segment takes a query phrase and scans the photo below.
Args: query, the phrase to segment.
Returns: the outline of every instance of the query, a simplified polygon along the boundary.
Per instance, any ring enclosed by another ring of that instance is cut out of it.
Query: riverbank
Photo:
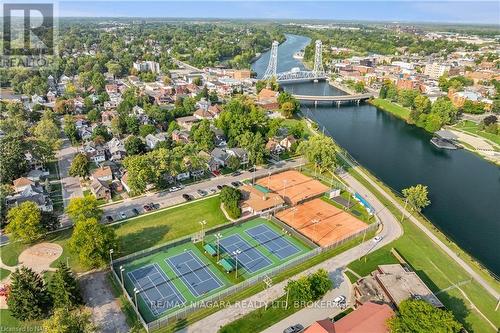
[[[408,122],[410,114],[410,110],[409,109],[392,102],[385,99],[377,98],[376,98],[369,100],[368,103],[382,110],[390,113],[398,118],[399,118]]]
[[[402,223],[404,234],[399,239],[368,256],[364,265],[364,270],[371,273],[378,265],[388,263],[380,258],[387,258],[384,252],[388,252],[394,247],[399,251],[447,308],[451,310],[464,325],[468,331],[479,332],[496,332],[495,327],[500,326],[500,321],[496,315],[495,308],[500,284],[493,276],[468,254],[446,236],[421,214],[414,212],[406,212],[408,219]],[[340,152],[339,156],[348,172],[372,192],[394,216],[402,216],[404,200],[398,195],[365,169],[360,166],[339,146]],[[467,268],[480,275],[474,278],[462,265],[459,261],[463,261]],[[490,287],[490,291],[486,290],[481,283],[487,283]],[[313,120],[306,119],[312,128]]]

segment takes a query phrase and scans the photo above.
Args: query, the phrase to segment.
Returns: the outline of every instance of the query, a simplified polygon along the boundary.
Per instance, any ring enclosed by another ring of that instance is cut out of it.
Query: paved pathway
[[[99,331],[105,333],[122,333],[129,332],[130,328],[126,322],[126,318],[120,307],[119,300],[115,298],[111,291],[111,287],[107,279],[107,271],[99,271],[95,272],[86,273],[80,277],[80,283],[84,300],[87,306],[91,308],[93,322],[99,327]]]
[[[351,296],[351,285],[349,279],[343,274],[341,269],[337,269],[329,274],[334,284],[334,288],[327,292],[323,298],[312,305],[297,312],[277,323],[265,330],[261,333],[272,333],[281,332],[291,326],[299,323],[306,327],[308,327],[316,321],[334,317],[335,316],[344,310],[333,304],[333,301],[337,296],[344,295],[348,301],[347,307],[350,305]]]
[[[368,201],[373,206],[380,221],[382,222],[383,228],[379,235],[383,238],[380,242],[374,243],[371,239],[336,256],[306,270],[293,277],[295,279],[299,277],[317,271],[320,267],[331,273],[343,268],[353,261],[358,259],[371,252],[393,241],[402,235],[402,229],[399,223],[396,219],[383,205],[378,199],[374,196],[360,183],[355,179],[346,173],[344,178],[349,185]],[[179,332],[200,333],[216,333],[220,327],[225,325],[239,318],[257,308],[261,306],[263,302],[269,302],[279,297],[284,294],[284,288],[288,281],[286,280],[272,286],[272,287],[256,294],[244,300],[245,303],[233,304],[184,328]]]

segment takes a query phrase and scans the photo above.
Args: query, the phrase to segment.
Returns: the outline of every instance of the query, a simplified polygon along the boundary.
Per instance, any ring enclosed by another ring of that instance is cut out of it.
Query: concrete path
[[[99,328],[99,332],[108,333],[122,333],[129,332],[130,328],[126,322],[126,318],[120,307],[119,300],[115,298],[111,291],[111,287],[107,279],[107,271],[99,271],[84,274],[79,279],[84,300],[86,304],[92,311],[92,318],[94,322]]]
[[[316,321],[331,318],[345,310],[333,304],[333,300],[337,297],[341,295],[345,296],[348,301],[346,305],[350,307],[351,293],[351,285],[349,280],[343,273],[341,269],[337,269],[329,274],[334,284],[334,288],[327,292],[323,298],[310,306],[303,309],[295,313],[263,331],[261,333],[272,333],[281,332],[292,325],[301,324],[305,327],[308,327]]]

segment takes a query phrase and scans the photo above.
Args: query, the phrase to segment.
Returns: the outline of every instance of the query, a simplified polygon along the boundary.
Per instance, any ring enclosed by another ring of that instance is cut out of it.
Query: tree
[[[125,141],[125,144],[124,144],[127,155],[131,155],[130,156],[144,153],[145,151],[145,146],[143,142],[139,137],[134,136],[130,135]]]
[[[461,331],[462,325],[457,321],[456,321],[451,311],[443,310],[435,307],[423,300],[408,299],[401,302],[398,307],[398,314],[392,317],[388,322],[391,332],[428,333],[426,332],[445,333],[457,333]]]
[[[97,121],[101,120],[101,112],[96,108],[95,108],[91,110],[87,113],[87,119],[91,122],[99,122]]]
[[[79,139],[79,135],[73,117],[69,115],[65,115],[63,124],[64,132],[69,139],[73,145],[77,143]]]
[[[310,288],[313,300],[318,300],[324,295],[331,289],[333,284],[329,276],[327,271],[323,269],[320,269],[310,275],[309,274]]]
[[[38,122],[33,131],[34,134],[37,139],[48,144],[50,146],[55,150],[59,148],[61,142],[60,139],[60,130],[55,122],[52,117],[52,112],[45,111],[43,118]]]
[[[318,135],[311,137],[308,141],[304,141],[300,143],[297,149],[298,152],[304,155],[309,162],[314,164],[316,168],[318,168],[322,171],[329,169],[334,168],[337,162],[336,155],[336,149],[332,139],[324,135]]]
[[[360,93],[362,93],[366,91],[365,85],[363,81],[359,81],[354,84],[354,88],[355,92]]]
[[[114,248],[116,248],[116,236],[112,228],[99,223],[97,219],[93,218],[89,218],[77,221],[69,242],[69,249],[78,256],[80,264],[86,268],[97,268],[105,266],[108,262],[109,258],[109,251]]]
[[[233,155],[232,155],[228,158],[227,163],[227,167],[232,170],[236,170],[240,168],[241,163],[239,158]]]
[[[81,295],[79,286],[75,276],[67,265],[63,262],[59,262],[56,271],[51,277],[48,287],[48,290],[52,297],[54,307],[59,308],[72,309],[84,303]]]
[[[26,201],[16,207],[10,209],[7,214],[7,218],[8,224],[6,229],[7,233],[11,233],[13,238],[19,240],[30,242],[32,242],[38,239],[43,235],[44,229],[42,225],[42,216],[40,210],[34,202],[30,201]]]
[[[295,108],[292,102],[286,102],[282,104],[280,109],[281,109],[282,116],[288,119],[292,118],[293,116],[294,110]]]
[[[427,186],[422,185],[420,184],[403,189],[402,193],[407,203],[409,203],[412,208],[420,212],[424,208],[430,204],[430,200],[428,198],[428,193]]]
[[[312,296],[311,285],[309,278],[306,275],[296,280],[289,280],[285,288],[285,289],[288,294],[289,299],[293,302],[308,302],[313,300]]]
[[[4,136],[6,137],[0,138],[0,154],[0,183],[4,184],[9,183],[13,180],[21,176],[25,171],[26,173],[28,167],[24,152],[24,143],[21,137]]]
[[[155,166],[153,162],[147,156],[143,155],[134,155],[132,156],[127,156],[123,163],[127,170],[127,183],[131,190],[135,194],[139,194],[144,192],[149,184],[157,181],[158,179],[155,172]],[[159,149],[156,153],[160,153],[167,151],[164,149]]]
[[[17,268],[10,276],[11,280],[10,291],[7,300],[7,304],[12,315],[12,316],[21,321],[38,320],[45,318],[51,310],[52,306],[51,297],[47,290],[42,277],[29,268],[22,266],[21,268]]]
[[[231,218],[236,219],[241,216],[241,210],[239,206],[239,201],[241,198],[241,191],[235,188],[228,186],[224,186],[221,191],[220,199],[223,204],[226,211]]]
[[[148,124],[143,124],[145,125],[140,125],[139,130],[139,135],[144,138],[145,137],[149,134],[155,134],[156,132],[156,128],[154,125]]]
[[[202,121],[194,125],[192,129],[191,128],[191,133],[193,140],[198,146],[200,150],[211,151],[215,146],[215,133],[211,130],[211,126],[209,120],[202,120]]]
[[[93,139],[98,136],[104,137],[105,141],[109,141],[110,140],[112,136],[111,135],[108,131],[108,128],[105,126],[101,124],[99,124],[93,129],[92,134],[92,139]]]
[[[76,155],[71,163],[69,170],[69,175],[73,177],[80,177],[84,178],[88,176],[90,171],[90,162],[86,155],[84,153],[80,153]]]
[[[89,219],[93,219],[100,220],[102,215],[102,210],[98,206],[98,201],[94,196],[88,195],[87,196],[75,198],[71,199],[66,209],[67,214],[73,221],[75,223]]]
[[[79,309],[71,311],[64,308],[60,308],[55,310],[51,317],[43,322],[43,331],[47,333],[93,333],[97,332],[97,327],[92,323],[91,314],[88,310]]]

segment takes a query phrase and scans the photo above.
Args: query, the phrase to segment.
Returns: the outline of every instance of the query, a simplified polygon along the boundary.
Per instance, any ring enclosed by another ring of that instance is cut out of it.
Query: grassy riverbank
[[[467,132],[473,135],[482,137],[491,141],[495,143],[500,146],[500,135],[498,134],[489,133],[485,131],[480,129],[478,124],[472,121],[468,120],[465,120],[460,122],[453,126],[453,128]]]
[[[369,103],[383,110],[392,114],[397,117],[406,121],[408,121],[410,113],[410,109],[401,106],[395,103],[389,101],[385,99],[377,98],[369,100]]]

